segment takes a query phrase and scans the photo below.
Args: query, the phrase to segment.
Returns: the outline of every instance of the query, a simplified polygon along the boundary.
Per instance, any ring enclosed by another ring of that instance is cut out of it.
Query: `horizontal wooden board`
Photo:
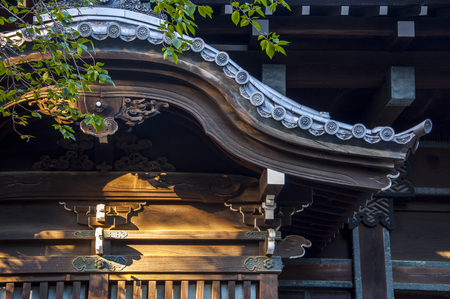
[[[286,264],[282,272],[279,277],[280,280],[306,280],[329,281],[352,281],[352,265],[332,264]]]
[[[425,284],[445,284],[450,285],[450,268],[426,267],[414,267],[396,266],[392,266],[393,277],[394,283],[402,283]]]
[[[151,272],[156,273],[218,273],[252,273],[243,265],[248,256],[230,257],[196,256],[192,257],[188,256],[184,257],[159,257],[141,256],[137,255],[131,256],[122,256],[127,262],[127,266],[121,271],[116,271],[116,273],[124,272],[125,273],[147,273]],[[0,258],[0,273],[9,274],[60,273],[80,273],[72,266],[72,262],[77,256],[64,255],[64,256],[47,257],[43,256],[12,257]]]
[[[118,231],[125,232],[127,236],[123,239],[130,240],[239,240],[254,241],[259,239],[251,238],[246,236],[247,231],[207,231],[175,230],[121,230],[118,226]],[[35,230],[37,231],[29,230],[25,231],[0,231],[0,240],[34,239],[38,240],[43,239],[49,240],[50,239],[87,239],[78,237],[74,234],[78,231],[70,230],[71,231],[56,230]],[[82,232],[89,231],[87,230],[79,230]]]

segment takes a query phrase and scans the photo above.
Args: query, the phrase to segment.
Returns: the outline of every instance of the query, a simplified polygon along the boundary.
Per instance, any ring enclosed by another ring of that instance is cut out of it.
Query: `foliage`
[[[51,115],[58,122],[53,126],[60,131],[64,137],[74,139],[73,130],[68,124],[80,118],[98,130],[104,125],[103,119],[99,116],[92,114],[81,114],[77,106],[77,101],[83,102],[83,93],[90,90],[90,85],[96,82],[103,83],[108,82],[113,84],[107,70],[102,68],[103,64],[96,61],[87,49],[89,44],[95,52],[92,42],[83,38],[76,38],[79,32],[69,29],[73,17],[62,7],[55,2],[38,1],[32,8],[10,5],[4,0],[1,0],[0,7],[9,13],[9,17],[0,16],[0,25],[13,24],[20,30],[16,31],[15,36],[0,35],[0,57],[2,61],[0,65],[0,102],[9,101],[8,105],[0,106],[0,113],[4,116],[11,117],[14,129],[22,138],[27,140],[33,136],[21,134],[16,125],[27,125],[31,117],[42,118],[42,113]],[[25,34],[31,41],[31,51],[36,55],[28,55],[30,51],[30,45],[25,44],[21,45],[14,42],[17,38],[21,40]],[[29,108],[32,104],[41,103],[44,98],[45,104],[34,111]],[[35,16],[32,23],[25,21],[30,19],[30,15]],[[83,2],[85,6],[91,5],[90,0]],[[51,22],[44,22],[45,18],[49,18]],[[22,110],[18,111],[19,106]]]
[[[201,5],[196,5],[189,0],[150,0],[154,5],[153,11],[158,14],[164,14],[168,16],[166,20],[161,25],[159,29],[165,32],[166,38],[167,36],[171,43],[165,43],[163,50],[164,54],[164,60],[171,56],[176,64],[178,60],[178,53],[182,53],[192,43],[183,36],[195,36],[195,31],[196,27],[194,14],[197,10],[200,15],[205,18],[207,17],[212,18],[213,9],[209,6]],[[257,40],[261,40],[261,48],[271,59],[276,51],[286,55],[283,46],[287,46],[289,42],[281,40],[277,34],[272,32],[266,33],[261,31],[260,26],[257,21],[260,17],[265,17],[263,10],[267,7],[274,13],[279,5],[290,10],[289,5],[283,0],[256,0],[251,4],[247,3],[241,4],[238,2],[230,2],[233,8],[233,12],[231,18],[234,24],[242,27],[250,25],[254,27],[260,34]]]
[[[90,85],[96,82],[114,84],[102,64],[96,61],[90,51],[95,52],[93,43],[86,38],[75,38],[80,34],[69,26],[72,22],[72,18],[63,5],[58,5],[57,0],[37,0],[31,9],[18,5],[9,5],[5,0],[1,0],[0,8],[9,13],[9,17],[0,16],[0,25],[13,24],[18,28],[14,36],[0,35],[0,83],[0,102],[8,103],[0,107],[1,114],[12,119],[14,130],[24,139],[29,140],[32,136],[20,133],[16,125],[27,125],[31,117],[41,118],[43,113],[51,116],[58,122],[53,126],[60,131],[65,138],[74,138],[74,130],[68,125],[81,117],[86,124],[90,124],[97,130],[105,126],[102,118],[98,115],[80,112],[80,107],[84,102],[84,93],[90,90]],[[177,64],[178,54],[189,48],[191,41],[185,36],[195,36],[196,28],[194,13],[198,12],[203,17],[212,18],[213,11],[210,6],[196,5],[189,0],[150,0],[155,13],[162,15],[164,20],[159,29],[165,32],[166,39],[162,50],[164,59],[171,57]],[[256,19],[265,17],[264,11],[267,7],[273,12],[280,6],[290,9],[288,4],[283,0],[254,0],[254,3],[229,2],[233,9],[231,20],[238,26],[252,26],[260,33],[259,37],[261,48],[271,59],[276,52],[286,55],[283,47],[289,43],[279,39],[278,34],[262,32]],[[13,42],[26,36],[32,44],[18,44]],[[91,6],[93,0],[80,0],[85,7]],[[29,109],[33,104],[37,104],[39,109]],[[33,22],[29,22],[31,16],[33,16]]]

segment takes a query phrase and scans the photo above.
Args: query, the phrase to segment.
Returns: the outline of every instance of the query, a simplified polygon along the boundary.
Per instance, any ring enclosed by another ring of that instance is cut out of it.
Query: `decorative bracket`
[[[67,210],[77,213],[77,223],[88,226],[94,229],[98,227],[105,229],[111,229],[124,224],[128,223],[128,214],[133,211],[139,211],[146,202],[112,202],[110,204],[98,204],[86,205],[86,202],[59,202]]]
[[[75,258],[72,262],[72,266],[78,271],[100,272],[100,271],[104,272],[109,271],[119,271],[124,269],[127,265],[127,261],[121,256],[105,256],[101,257],[97,256],[89,256],[81,257],[82,256]]]
[[[271,256],[274,254],[276,242],[276,231],[273,229],[271,228],[267,230],[265,241],[265,246],[264,246],[266,254],[266,256],[270,257]]]
[[[386,198],[374,198],[368,202],[367,206],[361,209],[354,217],[349,219],[349,228],[352,229],[356,227],[361,221],[366,225],[370,227],[374,227],[381,222],[386,228],[390,229],[394,229],[394,217],[393,219],[394,212],[393,207],[393,203],[392,199]]]
[[[144,120],[154,116],[160,113],[159,111],[161,107],[168,108],[169,104],[165,102],[161,102],[153,100],[124,98],[119,97],[106,99],[100,98],[92,101],[92,99],[88,99],[90,105],[85,106],[89,113],[94,113],[104,118],[105,123],[105,127],[97,131],[93,128],[92,124],[88,124],[83,121],[80,124],[80,128],[85,134],[92,135],[99,138],[101,143],[107,143],[107,135],[113,135],[118,129],[118,125],[115,119],[119,118],[125,121],[129,125],[133,126],[137,124],[141,124]],[[81,108],[84,109],[83,105]]]
[[[269,258],[265,256],[260,256],[256,257],[250,257],[245,260],[244,265],[249,271],[258,272],[281,272],[283,268],[284,267],[282,262],[281,257],[273,257]]]

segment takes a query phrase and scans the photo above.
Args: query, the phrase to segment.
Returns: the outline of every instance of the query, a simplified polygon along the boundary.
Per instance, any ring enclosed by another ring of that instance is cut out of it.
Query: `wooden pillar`
[[[109,275],[107,274],[91,274],[90,276],[89,285],[89,289],[88,298],[91,299],[103,299],[108,298],[108,293]]]
[[[377,198],[369,202],[368,206],[362,209],[349,223],[349,227],[353,229],[353,256],[354,278],[355,297],[358,299],[394,299],[390,246],[390,237],[389,230],[384,226],[389,226],[393,225],[393,218],[392,199],[382,198]]]
[[[260,278],[259,291],[259,295],[260,295],[259,299],[277,299],[278,297],[278,275],[276,274],[261,274]]]

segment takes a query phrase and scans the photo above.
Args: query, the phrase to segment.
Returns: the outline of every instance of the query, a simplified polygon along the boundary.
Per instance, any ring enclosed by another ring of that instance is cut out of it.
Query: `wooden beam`
[[[420,5],[421,6],[415,6],[403,8],[399,10],[399,17],[409,17],[426,16],[428,13],[428,6],[424,6]]]
[[[400,52],[405,50],[414,38],[415,36],[415,25],[414,21],[398,21],[396,25],[396,31],[394,35],[388,40],[387,47],[388,51],[396,51]]]
[[[246,236],[247,231],[238,231],[234,232],[230,231],[184,231],[144,230],[140,231],[134,230],[118,230],[125,233],[128,240],[176,240],[181,241],[198,240],[208,240],[212,241],[219,240],[230,240],[253,241]],[[61,240],[65,239],[70,240],[91,239],[90,237],[84,238],[76,237],[76,233],[80,231],[74,231],[51,230],[47,231],[29,231],[25,232],[7,231],[0,231],[0,240],[50,240]],[[107,235],[105,239],[109,240],[110,239]],[[88,230],[83,230],[82,232],[90,231]]]
[[[375,16],[387,16],[388,14],[388,6],[371,6],[366,8],[365,7],[364,16],[372,17]]]
[[[249,271],[243,264],[249,256],[228,256],[224,257],[206,256],[183,256],[179,257],[161,256],[123,255],[122,257],[127,261],[127,265],[124,269],[129,273],[145,273],[150,271],[156,273],[166,272],[167,273],[175,273],[179,272],[188,273],[246,273]],[[73,255],[66,255],[62,256],[38,256],[16,257],[0,257],[0,273],[5,274],[33,274],[46,272],[57,273],[80,273],[72,265],[72,261],[78,257]],[[90,291],[96,299],[104,291],[101,287],[101,282],[108,282],[108,276],[102,276],[102,274],[92,274],[91,279],[93,283],[90,287]]]
[[[370,127],[379,126],[391,126],[404,109],[412,104],[416,97],[415,74],[415,67],[403,67],[391,66],[385,76],[385,81],[381,88],[378,89],[365,115],[361,120]]]
[[[333,7],[329,9],[328,14],[330,16],[348,16],[349,14],[349,6],[340,6],[336,7]]]

